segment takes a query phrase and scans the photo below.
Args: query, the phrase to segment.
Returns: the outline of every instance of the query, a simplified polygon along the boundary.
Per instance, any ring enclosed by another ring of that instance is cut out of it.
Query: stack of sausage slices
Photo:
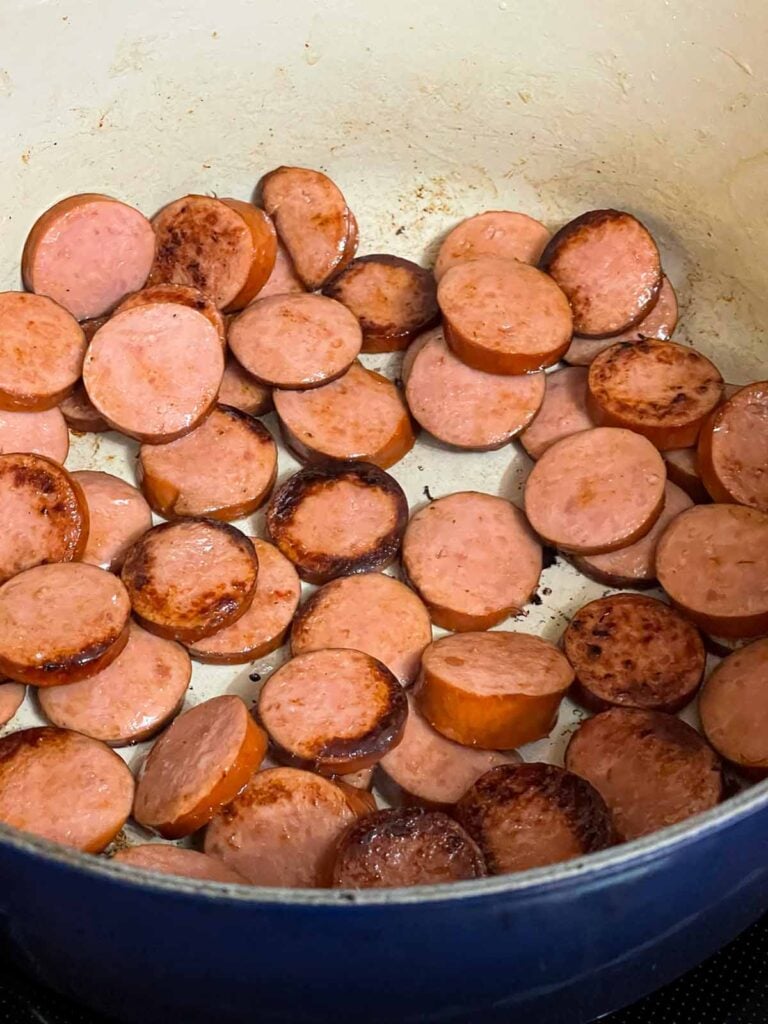
[[[650,232],[630,213],[602,209],[581,215],[554,234],[521,212],[486,212],[460,223],[443,240],[433,273],[393,254],[356,257],[358,225],[337,185],[317,171],[281,166],[261,181],[257,204],[193,194],[172,202],[151,220],[110,196],[84,193],[57,203],[34,223],[23,254],[24,291],[0,294],[0,718],[8,724],[32,686],[46,726],[7,732],[0,741],[0,821],[83,851],[108,853],[130,816],[145,840],[114,855],[135,868],[228,883],[356,888],[441,883],[555,863],[650,833],[715,805],[723,797],[723,773],[759,779],[768,765],[768,381],[731,388],[706,356],[673,340],[678,304]],[[521,508],[496,495],[468,491],[444,495],[411,514],[401,485],[386,471],[407,455],[420,428],[451,450],[488,451],[518,438],[531,461]],[[524,611],[539,586],[545,547],[612,589],[573,613],[559,647],[525,631],[493,628]],[[254,694],[255,707],[228,693],[184,709],[192,662],[242,665],[279,649],[290,635],[290,655]],[[139,443],[135,486],[104,472],[67,472],[69,428],[79,432],[114,430]],[[566,694],[587,709],[560,765],[524,762],[516,750],[551,733]],[[274,409],[285,447],[305,466],[276,488],[279,446],[259,417]],[[360,353],[404,352],[398,385],[362,365]],[[114,749],[157,737],[136,779]],[[266,505],[264,537],[230,525]],[[676,716],[697,697],[702,734]],[[723,658],[703,684],[707,647]],[[668,601],[637,592],[659,583]],[[315,587],[300,608],[301,580]],[[383,572],[400,559],[400,578]]]

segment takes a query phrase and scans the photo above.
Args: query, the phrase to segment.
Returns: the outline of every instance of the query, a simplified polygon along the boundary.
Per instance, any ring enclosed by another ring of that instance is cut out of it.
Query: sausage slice
[[[434,501],[413,515],[408,525],[403,542],[403,568],[408,580],[426,604],[433,622],[443,628],[460,631],[489,629],[510,615],[517,615],[535,593],[542,567],[542,548],[522,513],[509,502],[501,498],[476,492],[459,492]]]
[[[256,590],[258,562],[252,542],[238,530],[226,524],[206,519],[191,518],[175,523],[164,523],[146,532],[128,552],[122,571],[122,579],[128,591],[134,614],[147,629],[156,634],[185,643],[193,643],[237,621],[251,606]]]
[[[112,317],[95,335],[89,347],[83,368],[83,378],[88,396],[101,415],[116,429],[140,441],[161,443],[173,440],[189,432],[203,420],[215,402],[223,375],[224,356],[218,332],[200,312],[174,303],[158,303],[127,310]]]
[[[648,440],[630,431],[613,428],[596,428],[572,435],[557,442],[548,449],[534,466],[525,484],[525,511],[534,530],[549,543],[566,551],[583,554],[596,554],[628,546],[648,533],[663,510],[666,472],[661,456]]]
[[[572,736],[565,754],[566,767],[592,784],[608,804],[619,839],[627,841],[676,823],[716,805],[722,797],[722,776],[720,763],[715,753],[692,727],[674,716],[651,710],[612,708],[584,722]]]
[[[326,460],[345,461],[361,460],[373,463],[383,469],[387,469],[406,455],[414,445],[415,438],[406,404],[394,384],[379,374],[366,369],[355,362],[340,379],[315,389],[303,392],[276,390],[273,397],[285,442],[302,462],[314,462]]]
[[[98,433],[107,431],[111,428],[92,403],[89,398],[81,379],[76,384],[72,393],[59,403],[59,408],[70,429],[77,433]]]
[[[297,274],[309,290],[319,289],[351,260],[357,247],[357,224],[340,190],[327,176],[318,171],[303,168],[282,166],[266,175],[260,183],[262,202],[267,212],[273,219],[279,236],[290,256]]]
[[[140,446],[137,473],[142,491],[153,509],[167,519],[189,516],[206,516],[217,519],[230,520],[251,514],[265,502],[274,484],[277,472],[277,448],[271,435],[262,422],[237,409],[218,404],[206,419],[190,433],[166,444]]]
[[[269,536],[283,553],[296,567],[300,577],[310,583],[321,584],[341,576],[384,569],[397,557],[408,516],[408,504],[404,492],[395,479],[373,464],[358,462],[339,466],[335,465],[308,467],[289,478],[274,494],[268,508],[266,520]]]
[[[332,872],[331,887],[347,889],[385,888],[441,884],[484,877],[486,873],[484,859],[476,844],[458,823],[443,812],[412,807],[377,811],[360,819],[349,826],[339,840]]]
[[[4,681],[0,683],[0,726],[5,726],[11,721],[21,706],[26,696],[26,686],[18,683]]]
[[[311,652],[293,658],[272,674],[261,690],[258,707],[259,718],[283,762],[327,775],[343,775],[374,764],[400,740],[408,711],[406,696],[396,677],[379,661],[358,650],[329,649]]]
[[[157,284],[142,289],[126,297],[118,306],[115,313],[130,309],[162,302],[168,302],[186,306],[199,312],[209,320],[221,338],[222,344],[226,343],[226,333],[224,317],[210,298],[197,288],[188,285],[172,284]]]
[[[246,880],[238,873],[217,859],[197,851],[163,843],[150,843],[135,846],[122,850],[115,854],[113,861],[139,870],[197,879],[205,881],[238,884],[247,884]]]
[[[468,218],[461,222],[446,235],[439,249],[434,270],[435,278],[439,281],[450,268],[459,263],[486,257],[507,258],[534,265],[538,264],[541,255],[550,237],[549,231],[538,221],[522,213],[507,211],[487,211]]]
[[[668,479],[684,490],[696,504],[708,503],[711,499],[702,481],[699,471],[697,453],[695,448],[684,448],[664,452],[664,458]]]
[[[446,636],[429,645],[422,655],[422,670],[416,692],[416,700],[427,721],[445,737],[467,746],[489,749],[508,749],[545,737],[552,729],[560,703],[575,677],[570,665],[558,648],[542,638],[521,632],[490,631]]]
[[[627,547],[603,554],[572,556],[573,564],[586,575],[611,587],[640,587],[651,585],[656,577],[656,549],[661,536],[671,521],[682,512],[691,507],[692,502],[686,493],[668,480],[665,486],[663,510],[651,529],[645,536]]]
[[[764,638],[733,652],[710,675],[701,691],[699,699],[699,711],[704,732],[709,741],[722,757],[753,775],[763,777],[768,771],[768,638]]]
[[[132,814],[137,822],[169,839],[180,838],[196,831],[208,823],[217,811],[237,795],[260,765],[266,751],[266,735],[253,720],[241,698],[233,695],[220,695],[197,705],[176,718],[152,747],[137,785]]]
[[[515,750],[504,752],[463,746],[448,739],[431,727],[419,710],[412,694],[408,693],[408,713],[401,741],[383,756],[378,765],[384,775],[383,785],[388,798],[392,794],[398,803],[423,805],[434,809],[447,808],[456,803],[479,777],[496,765],[508,763],[519,763],[521,759]]]
[[[568,300],[552,279],[535,268],[511,259],[485,258],[455,265],[441,279],[438,288],[438,302],[443,315],[446,341],[458,358],[475,369],[498,374],[522,374],[552,365],[558,361],[569,346],[572,335],[572,318]]]
[[[629,428],[645,436],[661,450],[690,447],[695,444],[704,420],[722,399],[723,381],[718,369],[700,353],[686,346],[657,340],[645,340],[631,344],[624,343],[612,346],[593,361],[589,369],[587,403],[589,413],[597,424]]]
[[[233,356],[229,355],[226,361],[224,372],[219,391],[218,401],[221,405],[230,406],[252,416],[260,416],[265,414],[273,408],[272,395],[272,389],[258,381],[245,371]]]
[[[319,775],[294,768],[273,768],[254,774],[245,788],[213,818],[205,834],[205,852],[222,860],[253,884],[269,886],[304,887],[323,887],[329,884],[336,844],[344,829],[362,814],[369,813],[369,804],[347,786],[343,787]]]
[[[77,562],[36,566],[17,575],[0,587],[0,673],[14,680],[41,686],[51,686],[75,682],[93,675],[110,665],[123,649],[128,641],[130,605],[125,588],[118,578],[94,566]]]
[[[22,258],[22,274],[25,285],[31,291],[48,296],[65,308],[78,320],[99,317],[108,312],[127,294],[143,287],[150,270],[155,252],[155,236],[150,223],[138,210],[113,198],[98,194],[80,194],[62,200],[46,211],[34,224],[26,241]]]
[[[273,269],[266,283],[258,293],[259,298],[264,298],[270,295],[302,293],[306,291],[304,285],[297,275],[293,262],[287,250],[278,237],[275,262]]]
[[[218,630],[211,635],[188,645],[189,654],[197,661],[215,664],[240,664],[260,659],[280,647],[284,641],[300,599],[300,581],[292,564],[272,545],[256,538],[251,538],[258,558],[259,570],[254,598],[249,608],[235,623]]]
[[[346,306],[358,320],[363,332],[363,351],[375,353],[403,350],[416,335],[434,324],[439,315],[436,294],[436,283],[433,274],[412,261],[391,255],[376,254],[354,259],[324,287],[324,294]]]
[[[63,465],[69,450],[69,435],[66,421],[59,408],[53,408],[43,411],[8,411],[0,410],[0,454],[9,453],[28,453],[44,456]]]
[[[744,386],[712,413],[702,428],[698,443],[698,464],[704,485],[714,501],[740,503],[768,513],[768,380]]]
[[[123,480],[108,473],[92,471],[77,471],[71,476],[82,489],[88,508],[89,528],[85,547],[80,560],[114,572],[119,572],[128,550],[152,525],[152,516],[149,506],[139,491]]]
[[[582,778],[551,764],[531,763],[494,767],[477,780],[457,804],[454,814],[483,852],[490,874],[504,874],[560,862],[609,847],[613,837],[609,812],[596,789]]]
[[[462,449],[489,450],[501,447],[528,425],[536,414],[544,397],[545,382],[543,372],[513,376],[486,373],[466,365],[447,347],[441,327],[419,337],[409,348],[403,363],[402,374],[406,384],[406,398],[413,417],[428,432],[445,443]]]
[[[760,636],[768,632],[768,514],[741,506],[715,504],[691,508],[674,519],[662,536],[657,547],[656,564],[658,580],[674,604],[702,629],[717,636],[737,638]]]
[[[271,221],[262,210],[240,200],[215,198],[197,195],[188,195],[167,205],[153,218],[152,223],[157,239],[157,248],[149,284],[175,284],[192,286],[209,296],[218,309],[240,310],[253,299],[268,279],[274,266],[276,251],[276,235]]]
[[[545,375],[546,389],[542,403],[532,422],[522,434],[520,440],[527,454],[533,459],[537,459],[557,441],[583,430],[590,429],[595,425],[587,409],[587,370],[580,367],[570,367]]]
[[[572,307],[574,333],[588,337],[609,337],[633,327],[646,317],[656,303],[661,289],[662,275],[660,256],[653,238],[641,222],[627,212],[608,209],[587,212],[567,224],[556,233],[545,248],[540,261],[541,268],[551,275],[565,293]]]
[[[67,311],[51,299],[41,295],[9,291],[0,293],[0,409],[41,411],[53,408],[71,393],[80,376],[86,349],[86,340],[81,327]]]
[[[408,587],[391,577],[376,572],[334,580],[311,595],[299,610],[293,624],[291,646],[293,655],[329,648],[348,648],[362,651],[385,664],[404,685],[413,681],[418,671],[421,655],[432,637],[429,615],[421,601]]]
[[[671,712],[678,711],[693,699],[703,676],[706,656],[702,639],[697,629],[676,611],[660,601],[638,594],[616,594],[590,602],[576,612],[564,634],[563,641],[565,653],[576,674],[579,698],[590,708],[600,710],[613,705]]]
[[[170,641],[154,636],[132,622],[126,647],[110,665],[90,678],[64,686],[50,687],[39,692],[39,702],[44,715],[55,725],[78,732],[113,746],[122,746],[142,741],[155,735],[177,712],[182,702],[190,680],[191,668],[189,657],[182,647]]]

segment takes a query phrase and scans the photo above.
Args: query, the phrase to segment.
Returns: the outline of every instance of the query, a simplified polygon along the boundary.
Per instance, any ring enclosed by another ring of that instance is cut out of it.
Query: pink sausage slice
[[[278,295],[256,301],[231,323],[228,334],[230,348],[240,364],[262,383],[279,388],[298,389],[312,388],[335,379],[347,371],[360,352],[362,343],[362,332],[356,317],[340,302],[318,295]]]
[[[230,520],[251,514],[265,502],[274,484],[277,472],[277,449],[272,436],[260,421],[236,409],[218,405],[201,424],[183,437],[163,445],[141,445],[137,471],[142,491],[155,511],[169,519],[187,516],[203,516],[223,520]]]
[[[706,489],[715,501],[740,503],[768,513],[768,381],[754,382],[740,389],[712,414],[704,424],[698,441],[698,464]]]
[[[546,375],[546,388],[542,404],[529,427],[522,434],[520,440],[528,455],[536,460],[557,441],[583,430],[589,429],[595,425],[586,408],[587,370],[579,367],[570,367]]]
[[[754,776],[763,777],[768,771],[768,639],[760,639],[730,654],[710,675],[700,693],[699,708],[703,730],[708,740],[723,758]]]
[[[21,292],[0,292],[0,410],[50,410],[68,396],[75,386],[82,370],[86,347],[84,331],[67,311],[47,297]]]
[[[219,335],[208,319],[199,312],[174,303],[158,303],[127,310],[114,316],[96,333],[88,351],[83,369],[83,379],[89,398],[102,416],[116,429],[143,442],[161,443],[173,440],[189,432],[203,420],[215,402],[223,375],[224,356]]]
[[[147,279],[155,253],[155,236],[150,222],[135,208],[107,196],[96,194],[83,194],[70,197],[54,205],[36,221],[27,239],[22,258],[22,274],[26,287],[34,292],[51,297],[79,320],[99,317],[108,312],[126,295],[141,288]]]
[[[26,693],[26,687],[21,684],[13,682],[2,682],[0,685],[0,726],[4,726],[8,724],[19,709],[24,700]]]
[[[643,224],[629,213],[607,209],[587,212],[566,225],[556,233],[545,248],[540,261],[541,268],[551,275],[565,293],[573,310],[573,329],[576,334],[596,338],[613,336],[638,324],[656,304],[662,284],[661,260],[655,242]]]
[[[711,499],[702,481],[699,471],[697,453],[695,448],[687,448],[668,451],[663,453],[668,479],[684,490],[696,504],[708,503]]]
[[[108,431],[110,427],[89,399],[82,380],[79,380],[71,394],[58,405],[69,428],[76,433],[96,433]]]
[[[461,492],[437,499],[413,515],[406,530],[403,545],[403,566],[406,577],[425,603],[435,624],[446,629],[461,631],[489,629],[510,615],[517,615],[531,598],[538,584],[542,566],[542,548],[522,513],[509,502],[501,498],[476,492]]]
[[[122,746],[146,740],[157,733],[177,712],[182,702],[191,677],[191,665],[188,655],[180,645],[153,635],[132,622],[127,644],[121,653],[108,667],[86,680],[39,691],[39,699],[42,712],[54,725],[73,730],[113,746]]]
[[[75,732],[51,727],[40,727],[12,733],[0,740],[0,821],[26,832],[90,853],[98,853],[112,841],[125,823],[131,810],[134,788],[131,772],[121,758],[104,744]]]
[[[87,503],[90,523],[87,542],[80,560],[117,573],[122,566],[127,551],[152,525],[152,516],[149,506],[139,491],[123,480],[110,474],[96,471],[77,471],[71,475],[82,489]]]
[[[247,884],[245,878],[216,858],[197,851],[161,843],[150,843],[124,849],[115,854],[113,861],[137,869],[154,873],[166,874],[205,881],[235,884]]]
[[[486,257],[509,258],[528,264],[537,265],[551,233],[538,221],[522,213],[506,211],[488,211],[469,218],[461,222],[446,235],[439,249],[434,271],[435,278],[439,281],[450,268],[459,263]]]
[[[402,372],[406,385],[406,398],[413,417],[428,432],[445,443],[459,448],[473,450],[489,450],[501,447],[530,423],[540,406],[544,396],[545,382],[543,373],[533,373],[515,376],[485,373],[465,365],[447,346],[441,328],[436,328],[414,340],[404,359]]]
[[[223,344],[226,344],[226,331],[224,317],[210,298],[198,289],[187,285],[171,284],[157,284],[143,289],[126,297],[115,310],[116,313],[129,309],[161,302],[169,302],[187,306],[203,314],[217,330]]]
[[[66,420],[58,407],[39,412],[7,411],[0,410],[0,454],[15,452],[20,453],[30,453],[44,456],[63,465],[69,450],[69,436]]]
[[[274,267],[267,281],[258,294],[259,299],[274,295],[304,293],[306,289],[296,273],[295,267],[287,250],[278,238]]]
[[[220,404],[232,407],[252,416],[261,416],[272,410],[273,405],[271,388],[259,382],[244,370],[233,356],[229,355],[226,362],[218,398]]]
[[[630,431],[613,428],[596,428],[572,435],[557,442],[539,459],[528,478],[525,489],[525,511],[534,530],[549,543],[568,551],[581,554],[596,554],[628,546],[648,533],[663,509],[666,477],[663,460],[650,441]]]

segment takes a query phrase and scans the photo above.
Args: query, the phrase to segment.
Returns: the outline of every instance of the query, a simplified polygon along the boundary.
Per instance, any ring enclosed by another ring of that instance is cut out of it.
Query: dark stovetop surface
[[[601,1024],[764,1024],[768,1019],[768,916],[718,954],[682,978],[632,1007],[602,1019]],[[0,1024],[109,1024],[105,1020],[33,984],[5,962],[0,961]]]

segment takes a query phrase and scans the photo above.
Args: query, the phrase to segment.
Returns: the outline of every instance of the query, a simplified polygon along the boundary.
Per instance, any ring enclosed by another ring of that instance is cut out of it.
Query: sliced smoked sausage
[[[153,524],[150,507],[137,489],[123,480],[110,474],[96,471],[77,471],[71,476],[82,489],[88,508],[89,528],[85,547],[80,560],[117,573],[121,568],[127,551]]]
[[[584,722],[573,735],[566,750],[565,763],[567,768],[592,784],[601,795],[610,809],[616,831],[621,840],[631,840],[684,820],[692,815],[714,807],[722,797],[722,773],[717,755],[692,727],[674,716],[656,711],[613,707]]]
[[[694,503],[700,504],[709,502],[711,499],[702,481],[699,471],[697,453],[695,448],[684,448],[664,452],[664,458],[668,479],[686,492]]]
[[[698,443],[698,465],[704,485],[714,501],[740,503],[768,513],[768,381],[754,382],[739,390],[711,414],[702,428]]]
[[[768,771],[768,638],[764,638],[735,651],[716,667],[703,686],[699,699],[699,711],[704,732],[709,741],[722,757],[752,775],[763,777]]]
[[[433,622],[443,628],[460,631],[489,629],[510,615],[517,615],[532,597],[538,584],[542,566],[542,548],[522,513],[505,499],[477,492],[460,492],[436,500],[414,514],[408,525],[403,542],[403,569],[408,580],[426,604]]]
[[[484,859],[475,842],[456,821],[443,812],[412,807],[408,808],[381,810],[361,818],[349,826],[339,840],[335,855],[331,884],[333,888],[354,889],[404,887],[418,885],[442,884],[484,877],[486,873]]]
[[[422,669],[415,695],[422,714],[437,731],[455,742],[487,749],[512,748],[545,737],[553,727],[561,700],[574,679],[574,673],[565,657],[554,645],[539,637],[519,632],[491,631],[450,635],[431,643],[422,655]]]
[[[138,823],[172,840],[193,833],[208,823],[216,812],[236,796],[258,768],[266,751],[266,735],[255,723],[242,699],[233,695],[221,695],[197,705],[176,718],[153,746],[137,784],[133,815]]]
[[[29,453],[44,456],[63,465],[69,450],[69,435],[66,421],[59,408],[54,408],[43,411],[8,411],[0,410],[0,453]]]
[[[543,224],[526,214],[508,211],[487,211],[468,218],[461,222],[447,234],[440,245],[434,271],[435,278],[439,281],[450,268],[459,263],[486,257],[509,258],[536,266],[551,235]]]
[[[660,256],[653,238],[641,222],[627,212],[608,209],[587,212],[567,224],[554,235],[544,250],[539,266],[552,276],[565,293],[572,307],[574,333],[588,337],[608,337],[629,329],[646,317],[657,301],[661,287],[662,275]]]
[[[582,778],[552,764],[530,763],[494,767],[478,779],[455,806],[455,816],[478,845],[492,874],[504,874],[560,862],[611,846],[613,835],[609,812],[596,789]]]
[[[159,842],[139,845],[122,850],[115,854],[113,861],[139,870],[196,879],[204,881],[238,884],[247,884],[245,878],[218,859],[197,851]]]
[[[261,383],[251,376],[237,361],[233,356],[229,354],[227,358],[219,392],[218,400],[220,404],[233,407],[252,416],[262,416],[273,409],[272,394],[272,388]]]
[[[25,698],[26,692],[26,686],[15,682],[0,682],[0,726],[5,726],[11,721],[21,706]]]
[[[59,403],[59,408],[70,429],[77,433],[98,433],[107,431],[111,428],[92,403],[89,398],[81,379],[76,384],[71,394]]]
[[[203,314],[211,323],[217,331],[224,345],[226,340],[226,333],[224,317],[210,298],[198,289],[187,285],[173,284],[156,284],[129,295],[121,302],[115,311],[117,313],[129,309],[161,302],[170,302],[189,307]]]
[[[545,376],[546,387],[542,403],[531,423],[521,434],[520,440],[527,454],[536,460],[557,441],[583,430],[590,429],[595,425],[586,408],[587,370],[580,367],[568,367]]]
[[[266,283],[258,293],[259,298],[280,294],[302,293],[306,291],[304,285],[297,275],[291,258],[282,242],[278,238],[275,262],[273,269]]]
[[[357,463],[309,467],[290,477],[274,494],[268,508],[266,520],[269,536],[286,557],[295,565],[301,578],[313,584],[323,584],[337,577],[385,569],[397,557],[408,516],[408,503],[401,487],[393,477],[370,463]]]

